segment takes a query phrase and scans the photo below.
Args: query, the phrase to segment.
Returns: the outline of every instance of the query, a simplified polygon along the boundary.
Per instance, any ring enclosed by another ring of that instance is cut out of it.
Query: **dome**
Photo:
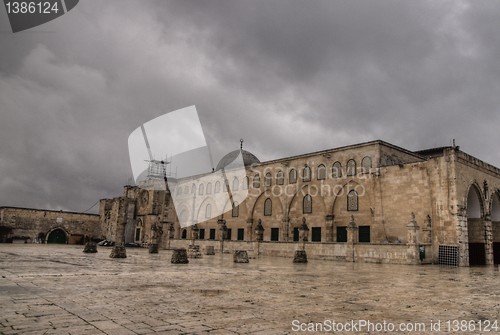
[[[253,154],[245,150],[235,150],[227,154],[221,159],[217,165],[216,170],[219,170],[228,165],[236,159],[241,151],[243,159],[244,165],[246,167],[256,163],[260,163],[260,160]]]

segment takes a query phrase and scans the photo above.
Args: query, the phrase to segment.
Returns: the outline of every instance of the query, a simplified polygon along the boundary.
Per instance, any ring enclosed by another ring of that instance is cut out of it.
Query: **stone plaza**
[[[493,327],[500,317],[500,272],[498,266],[482,267],[449,267],[433,265],[420,266],[311,260],[306,264],[293,264],[292,258],[260,256],[245,264],[235,264],[231,253],[221,253],[190,260],[188,264],[170,264],[172,250],[160,250],[158,254],[150,254],[146,248],[127,248],[127,259],[110,259],[110,248],[98,247],[98,254],[84,254],[80,245],[0,244],[0,334],[274,334],[313,333],[312,329],[332,333],[327,326],[333,322],[359,325],[360,319],[378,326],[388,322],[396,326],[394,332],[370,331],[367,327],[350,329],[355,333],[382,333],[415,334],[441,333],[484,334],[496,332],[494,328],[485,329],[487,324]],[[447,327],[466,320],[468,331],[457,332]],[[345,329],[335,333],[351,333]]]

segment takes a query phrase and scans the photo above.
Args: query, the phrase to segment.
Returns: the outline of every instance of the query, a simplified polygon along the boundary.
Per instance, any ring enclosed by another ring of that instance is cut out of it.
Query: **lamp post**
[[[158,222],[154,222],[154,223],[151,228],[151,232],[152,236],[150,245],[149,246],[149,253],[158,253],[158,247],[159,239],[163,233],[162,227],[161,226]]]
[[[306,220],[304,216],[302,219],[302,223],[299,228],[300,239],[302,240],[302,250],[305,250],[305,242],[308,241],[308,237],[309,229],[306,223]]]
[[[259,251],[260,243],[263,239],[264,228],[262,224],[262,220],[260,218],[255,229],[256,238],[257,242],[257,256],[259,256]]]
[[[171,239],[173,238],[173,234],[175,230],[173,221],[168,223],[168,229],[167,227],[168,233],[167,248],[169,251],[170,247]]]
[[[221,250],[221,254],[223,254],[224,248],[224,240],[226,239],[227,235],[227,229],[226,220],[222,219],[224,218],[222,216],[218,221],[220,234]]]
[[[305,243],[308,239],[309,228],[308,227],[306,223],[306,220],[303,216],[302,223],[299,227],[299,238],[302,242],[302,250],[296,250],[294,256],[293,263],[308,263],[307,256],[305,249]]]
[[[191,226],[191,245],[188,246],[188,249],[187,254],[189,258],[201,258],[201,254],[199,245],[195,245],[195,240],[199,238],[198,237],[199,229],[196,223]]]

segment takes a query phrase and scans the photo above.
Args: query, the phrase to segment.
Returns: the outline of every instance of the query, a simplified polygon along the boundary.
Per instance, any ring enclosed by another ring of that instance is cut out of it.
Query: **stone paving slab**
[[[422,322],[428,325],[433,320],[488,320],[500,322],[500,272],[498,267],[467,268],[351,263],[312,260],[307,264],[293,264],[291,258],[274,258],[264,257],[253,259],[247,264],[234,264],[232,254],[208,256],[198,259],[191,259],[189,264],[170,264],[171,251],[162,250],[157,254],[149,254],[147,248],[127,249],[128,259],[109,259],[110,248],[100,247],[97,254],[82,254],[83,246],[51,245],[28,245],[0,244],[0,334],[275,334],[293,334],[292,321],[296,320],[306,324],[332,320],[346,322],[352,320],[368,320],[372,322]],[[396,332],[400,334],[417,334],[420,332]],[[428,327],[422,334],[432,333]],[[377,333],[364,330],[357,333]]]

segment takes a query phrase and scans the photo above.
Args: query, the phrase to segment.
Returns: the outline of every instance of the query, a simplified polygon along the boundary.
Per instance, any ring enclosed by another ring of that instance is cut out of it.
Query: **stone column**
[[[115,246],[113,246],[112,250],[109,256],[111,258],[125,258],[127,257],[125,248],[124,243],[125,235],[124,237],[125,231],[125,226],[127,223],[127,212],[128,198],[121,198],[119,206],[119,218],[117,224],[116,233],[116,237]]]
[[[469,266],[469,261],[468,230],[466,210],[465,207],[459,207],[457,213],[457,232],[459,247],[459,266]]]
[[[347,229],[347,240],[346,257],[346,261],[351,262],[355,262],[355,246],[357,239],[358,228],[355,222],[354,216],[352,215],[349,223],[346,229]]]
[[[333,240],[334,234],[333,235],[334,230],[333,224],[334,220],[334,216],[330,214],[325,216],[325,226],[326,242],[334,242],[334,238]]]
[[[419,226],[417,225],[414,213],[412,211],[410,221],[406,226],[408,230],[407,233],[408,259],[410,263],[415,264],[419,264],[419,250],[417,232],[419,230]]]
[[[484,218],[483,221],[484,227],[484,231],[485,237],[484,235],[485,243],[485,260],[487,265],[492,265],[494,264],[493,253],[493,241],[492,224],[491,217],[488,213]]]
[[[288,242],[290,239],[290,220],[287,218],[283,218],[282,223],[282,233],[281,240],[284,241]]]
[[[253,219],[249,218],[246,222],[247,224],[246,240],[248,241],[252,241],[254,240],[253,235]]]

